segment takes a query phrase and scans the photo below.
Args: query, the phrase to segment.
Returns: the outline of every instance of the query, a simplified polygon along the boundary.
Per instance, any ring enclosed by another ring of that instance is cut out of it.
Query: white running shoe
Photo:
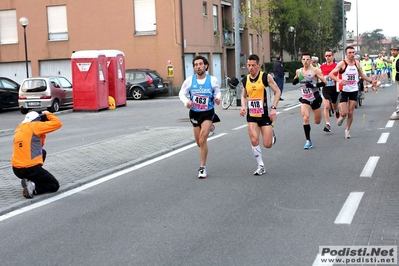
[[[254,173],[254,175],[258,176],[262,175],[266,173],[266,171],[263,165],[259,165],[257,169]]]
[[[394,112],[389,118],[391,120],[399,120],[399,110],[398,110]]]
[[[209,131],[208,137],[209,137],[213,135],[214,135],[215,127],[213,123],[210,129],[210,133]]]
[[[203,179],[207,178],[206,168],[201,166],[198,171],[198,177],[199,179]]]
[[[337,121],[337,125],[340,126],[341,126],[343,122],[345,119],[345,118],[346,117],[340,116]]]
[[[351,139],[351,137],[348,130],[345,130],[345,139]]]
[[[26,198],[32,198],[34,197],[35,183],[24,178],[24,179],[21,180],[21,184],[23,188],[23,196]]]

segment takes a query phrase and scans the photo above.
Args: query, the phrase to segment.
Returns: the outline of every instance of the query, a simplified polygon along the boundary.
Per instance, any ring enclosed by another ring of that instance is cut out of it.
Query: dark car
[[[136,100],[141,100],[145,96],[150,98],[154,98],[158,94],[163,93],[169,91],[164,85],[163,80],[159,73],[154,70],[146,69],[126,69],[126,91],[127,97],[132,98]]]
[[[4,77],[0,77],[0,111],[4,108],[18,107],[18,95],[20,86],[21,85],[16,82],[8,78]]]

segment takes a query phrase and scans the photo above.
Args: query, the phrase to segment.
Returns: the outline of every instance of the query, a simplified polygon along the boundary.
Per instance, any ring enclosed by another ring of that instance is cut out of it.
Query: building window
[[[138,35],[152,35],[156,33],[156,17],[155,0],[134,0],[134,12],[135,34]]]
[[[16,10],[2,10],[4,11],[0,11],[0,44],[11,44],[18,43],[17,22],[16,14]]]
[[[213,25],[214,33],[217,33],[214,35],[218,35],[219,31],[218,24],[218,7],[217,5],[213,5]]]
[[[207,2],[204,1],[203,4],[203,16],[207,16],[208,15],[207,10]]]
[[[68,40],[67,14],[65,5],[61,5],[63,6],[51,6],[47,7],[47,12],[48,32],[48,40]]]

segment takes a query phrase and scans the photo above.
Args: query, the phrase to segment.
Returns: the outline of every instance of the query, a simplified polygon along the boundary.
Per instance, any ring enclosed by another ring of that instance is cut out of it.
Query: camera
[[[47,114],[41,114],[40,117],[40,121],[42,122],[49,121],[46,115]]]

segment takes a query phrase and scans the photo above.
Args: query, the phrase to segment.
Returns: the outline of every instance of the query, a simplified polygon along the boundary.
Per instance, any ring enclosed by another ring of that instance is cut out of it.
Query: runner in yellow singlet
[[[240,110],[240,116],[246,116],[248,124],[248,132],[251,142],[253,154],[257,161],[258,167],[254,174],[255,175],[262,175],[266,173],[262,156],[262,153],[260,145],[260,134],[262,134],[262,143],[265,148],[271,148],[275,142],[276,139],[274,134],[273,123],[277,118],[276,110],[281,94],[280,90],[270,74],[260,71],[259,57],[255,54],[251,54],[247,60],[247,67],[249,74],[247,75],[241,80],[243,89],[241,99],[242,106]],[[272,101],[267,88],[268,87],[274,92],[274,97]]]

